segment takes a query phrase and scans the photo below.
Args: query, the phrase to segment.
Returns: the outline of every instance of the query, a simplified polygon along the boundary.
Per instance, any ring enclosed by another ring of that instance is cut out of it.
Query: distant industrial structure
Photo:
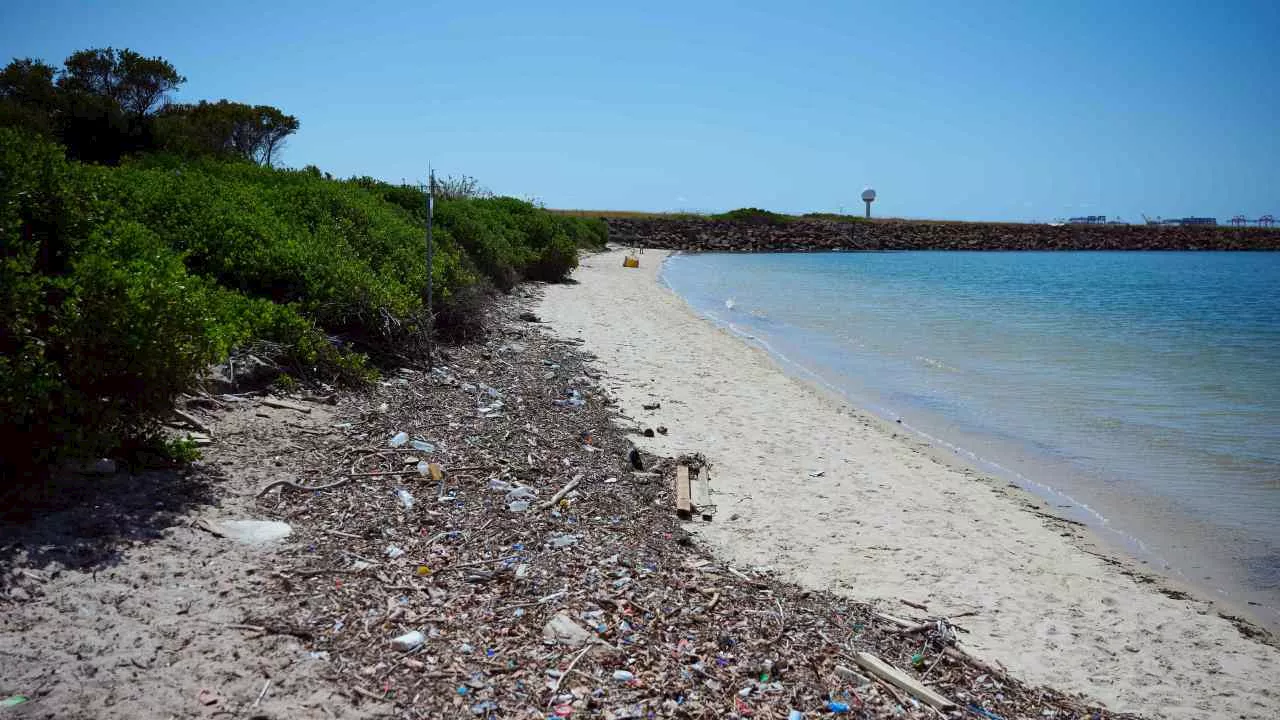
[[[1245,215],[1238,215],[1233,217],[1230,222],[1232,226],[1239,227],[1245,227],[1251,224],[1260,227],[1265,227],[1269,228],[1274,226],[1275,220],[1274,216],[1270,214],[1266,214],[1261,216],[1255,220],[1249,220]]]
[[[1109,220],[1107,215],[1091,215],[1089,216],[1072,217],[1067,220],[1068,224],[1108,225],[1126,225],[1129,224],[1117,217]]]
[[[1147,225],[1160,226],[1214,226],[1218,225],[1217,219],[1212,217],[1193,217],[1193,216],[1178,218],[1148,218],[1144,213],[1143,217]]]

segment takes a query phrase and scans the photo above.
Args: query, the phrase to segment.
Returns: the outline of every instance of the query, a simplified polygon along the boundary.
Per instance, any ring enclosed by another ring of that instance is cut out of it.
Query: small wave
[[[915,359],[927,366],[944,371],[957,373],[961,372],[957,368],[950,366],[938,360],[924,356],[916,356]]]
[[[724,304],[727,310],[733,311],[736,305],[736,301],[732,298],[724,300]]]

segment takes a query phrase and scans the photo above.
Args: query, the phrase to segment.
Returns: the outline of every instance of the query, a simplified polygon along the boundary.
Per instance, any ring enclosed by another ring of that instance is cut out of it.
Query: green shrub
[[[780,225],[790,222],[795,218],[790,216],[756,208],[740,208],[716,215],[711,216],[714,220],[726,220],[756,224]]]
[[[241,162],[146,156],[113,168],[67,162],[60,146],[28,134],[0,128],[0,419],[5,445],[0,466],[49,459],[66,450],[94,454],[127,438],[152,437],[178,394],[192,386],[204,369],[242,347],[269,356],[296,379],[360,385],[374,377],[369,356],[413,358],[428,330],[424,195],[420,190],[367,180],[334,181],[315,171],[279,171]],[[507,290],[520,279],[561,280],[576,267],[578,247],[602,247],[608,232],[602,221],[556,216],[512,197],[444,200],[437,208],[431,287],[443,327],[455,338],[474,337],[488,283]]]

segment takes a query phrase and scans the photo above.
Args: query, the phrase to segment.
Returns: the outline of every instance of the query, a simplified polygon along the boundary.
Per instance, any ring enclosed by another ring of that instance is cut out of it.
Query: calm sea
[[[698,311],[768,349],[789,368],[846,396],[853,404],[903,424],[969,463],[1044,496],[1064,516],[1083,521],[1142,561],[1249,609],[1267,625],[1280,625],[1280,401],[1280,253],[1027,253],[906,252],[902,253],[712,254],[672,256],[664,269],[664,281]]]

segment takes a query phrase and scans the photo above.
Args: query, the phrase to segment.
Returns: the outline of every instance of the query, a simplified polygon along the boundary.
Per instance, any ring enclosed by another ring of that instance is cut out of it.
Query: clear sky
[[[369,175],[393,181],[422,181],[429,161],[441,174],[471,174],[495,191],[569,208],[718,211],[747,205],[787,211],[854,210],[864,185],[878,189],[877,214],[910,217],[1041,220],[1077,214],[1218,216],[1280,214],[1280,2],[1254,2],[777,2],[571,2],[334,3],[226,0],[197,2],[4,2],[0,12],[0,54],[59,62],[74,50],[110,45],[168,58],[189,80],[178,99],[223,98],[276,105],[302,121],[284,156],[290,166],[314,164],[338,176]]]

